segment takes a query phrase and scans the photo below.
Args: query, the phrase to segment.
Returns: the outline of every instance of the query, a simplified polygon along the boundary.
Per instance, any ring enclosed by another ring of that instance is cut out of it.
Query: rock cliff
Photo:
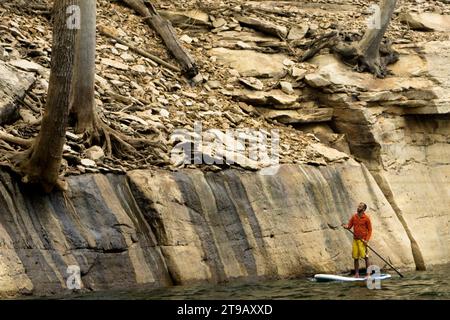
[[[357,201],[367,201],[374,226],[373,245],[400,268],[415,268],[406,230],[388,201],[367,169],[353,160],[331,166],[283,165],[275,176],[267,176],[233,169],[215,173],[189,169],[174,173],[161,170],[141,170],[129,172],[128,176],[102,175],[83,175],[69,178],[70,192],[44,195],[17,183],[6,173],[1,173],[0,192],[0,286],[2,295],[31,294],[67,294],[67,268],[71,265],[79,265],[84,290],[128,289],[146,286],[165,286],[203,281],[215,283],[234,279],[296,277],[321,271],[342,271],[351,267],[351,236],[342,229],[334,230],[332,227],[348,220]],[[431,245],[438,240],[438,233],[428,236],[426,244]],[[442,251],[440,261],[449,261],[450,255]],[[433,228],[438,228],[441,221],[429,219]],[[383,262],[374,257],[374,262],[383,267]]]
[[[351,154],[365,163],[405,227],[412,244],[416,263],[419,268],[424,268],[424,259],[429,263],[443,263],[442,253],[450,253],[449,218],[445,213],[450,204],[450,168],[449,121],[450,101],[449,96],[450,70],[448,65],[450,41],[420,43],[416,45],[399,46],[400,60],[391,67],[393,75],[385,80],[375,79],[367,75],[351,72],[331,55],[317,57],[313,62],[320,66],[315,76],[327,80],[326,86],[314,84],[323,103],[334,107],[333,125],[338,132],[346,135]],[[437,234],[434,240],[430,240],[431,234]]]

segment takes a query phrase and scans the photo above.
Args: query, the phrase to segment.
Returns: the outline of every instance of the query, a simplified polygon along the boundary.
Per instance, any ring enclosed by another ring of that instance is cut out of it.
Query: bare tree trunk
[[[19,168],[24,176],[23,181],[33,183],[40,183],[48,193],[58,182],[59,171],[61,163],[69,110],[69,105],[72,76],[72,70],[74,58],[74,50],[76,30],[73,28],[69,28],[66,19],[68,18],[67,11],[68,7],[75,4],[75,0],[55,0],[53,13],[54,17],[51,70],[47,100],[44,114],[41,125],[41,129],[31,148],[27,151],[26,158],[20,163]]]
[[[198,69],[194,60],[184,48],[177,38],[176,33],[170,22],[160,16],[153,5],[150,1],[136,0],[121,0],[126,4],[142,16],[143,16],[145,20],[161,37],[169,50],[181,66],[184,74],[191,78],[196,76],[198,73]]]
[[[379,69],[382,68],[382,63],[380,60],[380,45],[384,35],[388,27],[390,22],[396,6],[397,0],[382,0],[380,5],[381,13],[380,19],[381,17],[379,28],[369,28],[366,32],[362,40],[358,44],[361,54],[364,58],[364,63],[369,67],[369,71],[370,71],[378,75],[382,70]]]
[[[380,20],[375,22],[375,27],[367,30],[360,42],[354,45],[339,44],[335,49],[345,60],[352,60],[357,63],[361,71],[366,70],[380,77],[384,77],[386,73],[386,65],[395,61],[399,58],[388,48],[381,48],[381,44],[385,33],[389,25],[397,3],[397,0],[381,0],[380,7]],[[385,55],[380,57],[380,50],[384,51]]]
[[[73,80],[71,112],[70,117],[74,121],[75,133],[81,133],[93,129],[95,118],[94,114],[95,104],[95,61],[96,39],[96,0],[78,0],[80,6],[81,20],[80,29],[77,34],[76,41],[75,60],[73,74]]]

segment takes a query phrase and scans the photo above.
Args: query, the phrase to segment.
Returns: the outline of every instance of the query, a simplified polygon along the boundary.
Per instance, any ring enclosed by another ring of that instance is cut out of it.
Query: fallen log
[[[115,40],[116,41],[121,44],[127,46],[130,50],[135,52],[140,55],[147,58],[164,67],[172,71],[176,72],[180,72],[181,70],[177,67],[169,63],[150,53],[139,48],[128,42],[117,37],[110,32],[105,28],[103,27],[98,27],[100,34]]]
[[[182,67],[182,72],[191,79],[198,74],[198,67],[193,59],[179,41],[177,37],[174,29],[169,21],[161,17],[151,2],[140,0],[121,0],[126,4],[144,18],[145,22],[154,30],[158,33],[171,53]]]
[[[286,27],[277,25],[271,22],[255,18],[249,17],[240,16],[236,18],[242,26],[245,26],[256,30],[279,38],[283,40],[287,37],[288,33],[288,29]]]

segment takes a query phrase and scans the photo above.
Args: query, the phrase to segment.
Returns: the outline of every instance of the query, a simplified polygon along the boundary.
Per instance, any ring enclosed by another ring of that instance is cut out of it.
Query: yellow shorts
[[[367,249],[366,246],[362,240],[353,239],[352,250],[352,255],[353,259],[363,259],[367,257],[368,257]]]

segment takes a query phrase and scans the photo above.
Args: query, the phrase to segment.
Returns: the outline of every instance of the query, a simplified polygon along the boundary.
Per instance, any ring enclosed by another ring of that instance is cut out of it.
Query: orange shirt
[[[366,241],[370,239],[372,232],[372,228],[371,221],[369,217],[369,216],[364,213],[361,217],[356,213],[355,213],[350,220],[348,224],[349,229],[350,228],[354,227],[354,238],[357,239],[362,239]]]

